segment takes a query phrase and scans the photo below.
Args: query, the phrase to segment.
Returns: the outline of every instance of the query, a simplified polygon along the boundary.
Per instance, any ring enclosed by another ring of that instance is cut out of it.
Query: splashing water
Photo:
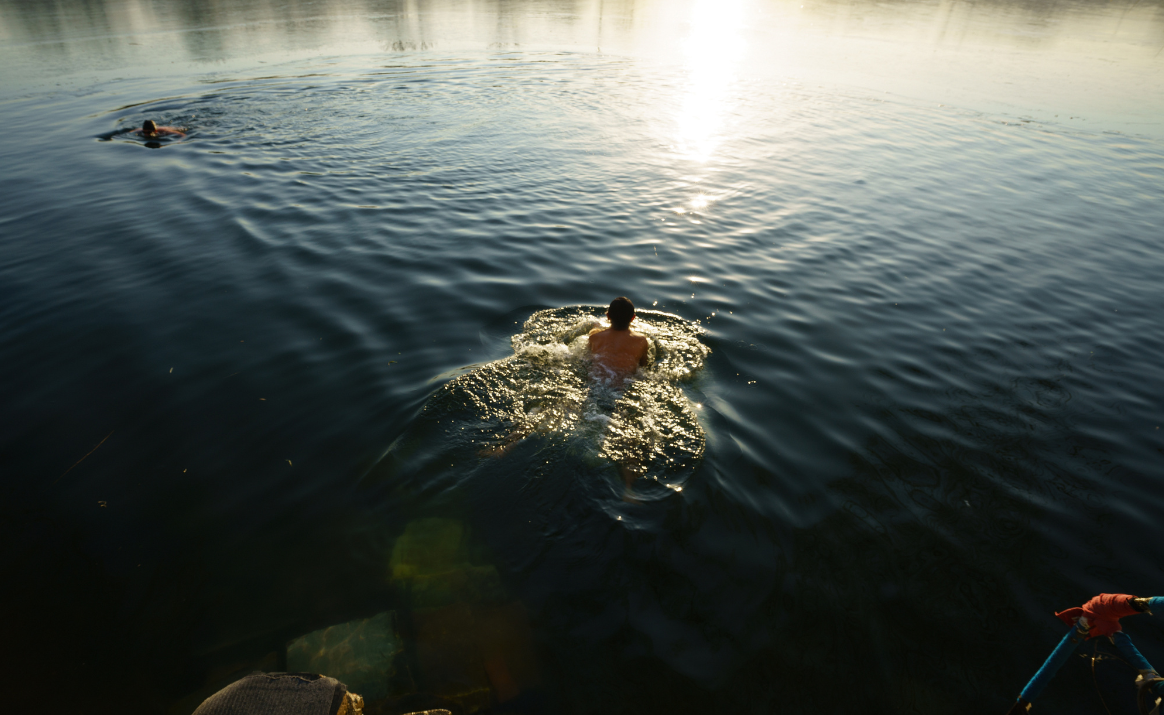
[[[656,311],[638,311],[634,329],[649,339],[648,365],[627,378],[614,377],[590,361],[588,334],[594,328],[605,327],[601,307],[569,307],[535,312],[511,340],[515,354],[476,369],[447,383],[424,408],[435,419],[455,416],[472,427],[455,431],[480,448],[507,446],[535,434],[564,445],[588,459],[604,459],[622,465],[631,465],[642,474],[657,480],[674,477],[693,468],[704,452],[705,434],[680,384],[694,378],[701,370],[709,350],[699,339],[704,329],[679,317]]]

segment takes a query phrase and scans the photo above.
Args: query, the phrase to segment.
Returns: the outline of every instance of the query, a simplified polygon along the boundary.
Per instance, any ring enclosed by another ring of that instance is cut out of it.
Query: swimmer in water
[[[635,307],[628,298],[620,296],[612,301],[606,315],[612,325],[607,329],[595,328],[589,334],[592,374],[611,385],[623,385],[642,367],[648,365],[649,343],[646,337],[631,330],[630,325],[635,319]],[[479,456],[503,457],[519,442],[537,430],[535,423],[513,431],[499,446],[485,448],[478,452]],[[631,490],[634,481],[644,473],[641,459],[636,457],[622,459],[618,464],[626,487],[624,501],[637,502]],[[580,409],[581,405],[562,405],[566,409]]]
[[[166,126],[159,127],[153,120],[145,120],[141,128],[134,130],[128,133],[151,139],[166,137],[186,138],[186,133],[178,128]]]
[[[624,382],[640,368],[648,365],[649,345],[646,337],[631,330],[630,325],[635,319],[635,307],[628,298],[620,296],[612,301],[606,314],[611,324],[610,328],[604,329],[596,328],[589,333],[589,343],[593,366],[603,371],[611,382],[618,381]],[[625,484],[624,501],[637,502],[632,493],[632,486],[635,480],[644,473],[640,459],[632,458],[618,465]]]
[[[589,346],[594,364],[608,373],[609,377],[625,379],[631,375],[641,366],[647,366],[649,344],[645,337],[630,330],[630,325],[635,319],[635,309],[633,304],[627,297],[618,297],[612,301],[606,314],[612,326],[606,329],[596,328],[589,333]]]

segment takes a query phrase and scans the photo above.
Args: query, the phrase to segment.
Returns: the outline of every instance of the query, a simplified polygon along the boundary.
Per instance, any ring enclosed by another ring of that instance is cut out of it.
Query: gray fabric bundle
[[[206,699],[195,711],[193,715],[338,715],[347,691],[346,685],[333,678],[308,673],[254,673],[235,682]]]

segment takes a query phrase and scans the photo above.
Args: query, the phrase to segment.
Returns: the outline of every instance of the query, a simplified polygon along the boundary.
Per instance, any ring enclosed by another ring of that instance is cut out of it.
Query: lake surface
[[[497,621],[510,636],[479,640],[494,700],[502,698],[490,653],[504,651],[528,712],[1003,712],[1063,634],[1052,614],[1101,592],[1164,595],[1164,548],[1158,537],[1164,479],[1164,4],[1048,2],[473,2],[25,2],[0,1],[0,370],[0,556],[5,670],[64,711],[184,714],[239,673],[287,668],[286,644],[314,630],[390,612],[400,641],[393,697],[452,688],[428,663],[459,653],[448,623]],[[505,375],[533,342],[560,351],[617,294],[636,301],[646,327],[706,346],[708,353],[660,382],[659,414],[678,415],[689,441],[659,441],[660,460],[625,502],[620,468],[600,446],[618,396],[593,398],[576,361]],[[1111,684],[1092,684],[1090,652],[1067,665],[1036,708],[1085,714],[1126,703],[1132,677],[1109,662]],[[1124,628],[1152,663],[1164,666],[1164,621],[1141,615]],[[124,133],[148,119],[189,130],[185,140],[148,142]],[[541,425],[500,458],[477,453],[524,419]],[[553,413],[571,389],[590,407]],[[537,334],[540,311],[571,318]]]

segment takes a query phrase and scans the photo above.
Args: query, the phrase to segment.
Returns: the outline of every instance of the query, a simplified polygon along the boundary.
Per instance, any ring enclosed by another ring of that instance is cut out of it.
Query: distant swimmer
[[[150,139],[166,137],[186,138],[186,133],[177,127],[159,126],[152,120],[145,120],[141,128],[134,130],[128,133]]]
[[[627,297],[617,297],[611,303],[606,314],[612,326],[606,329],[596,328],[589,333],[589,345],[594,364],[602,368],[609,373],[608,377],[624,379],[634,374],[640,366],[646,366],[648,362],[649,343],[646,337],[630,330],[630,325],[635,319],[635,309],[633,304]]]

